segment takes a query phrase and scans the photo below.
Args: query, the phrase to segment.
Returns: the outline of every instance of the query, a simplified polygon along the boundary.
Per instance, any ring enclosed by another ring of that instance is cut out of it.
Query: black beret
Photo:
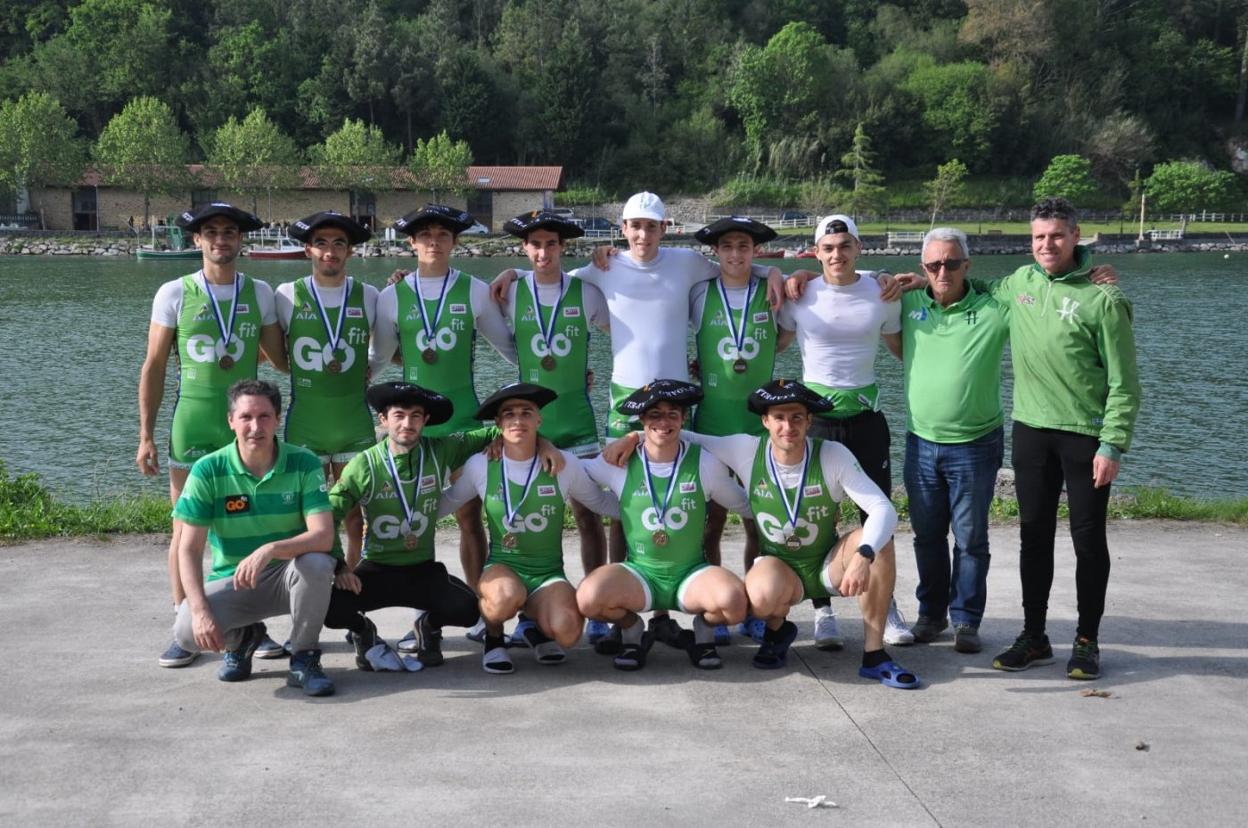
[[[453,411],[453,404],[448,398],[438,393],[414,384],[405,382],[385,382],[371,385],[366,392],[367,402],[379,413],[383,413],[391,406],[421,406],[427,415],[426,426],[438,425],[446,422],[451,418]]]
[[[437,204],[427,204],[417,210],[410,212],[397,220],[393,226],[396,231],[410,236],[427,224],[439,224],[457,235],[472,227],[476,222],[473,216],[466,212],[453,207]]]
[[[816,414],[825,413],[833,409],[833,402],[799,382],[794,380],[776,379],[754,391],[748,399],[748,407],[751,412],[761,415],[766,414],[770,407],[795,403],[804,405],[810,412]]]
[[[540,409],[557,398],[557,393],[553,390],[539,385],[519,382],[503,386],[494,393],[481,404],[475,416],[477,420],[490,421],[496,419],[499,409],[506,400],[517,399],[527,400],[534,403]]]
[[[536,210],[516,216],[505,223],[504,230],[511,235],[524,239],[531,232],[537,230],[547,230],[557,233],[561,240],[582,237],[585,233],[584,229],[560,215],[544,210]]]
[[[201,225],[213,217],[222,216],[235,222],[243,233],[256,231],[264,227],[265,223],[254,215],[224,202],[213,202],[193,211],[185,211],[174,220],[176,225],[193,233],[197,233]]]
[[[369,230],[349,217],[336,211],[329,210],[315,213],[292,223],[288,231],[288,236],[305,243],[310,243],[314,232],[317,228],[326,225],[336,227],[345,232],[351,245],[357,245],[367,241],[373,236]]]
[[[742,232],[751,237],[756,245],[763,244],[777,237],[777,232],[765,224],[747,217],[737,216],[730,216],[722,218],[699,230],[695,234],[696,239],[706,245],[714,246],[722,236],[730,232]]]
[[[659,403],[666,402],[676,406],[687,407],[694,405],[702,400],[703,394],[699,386],[687,382],[670,379],[656,379],[631,394],[617,405],[617,412],[628,415],[640,415]]]

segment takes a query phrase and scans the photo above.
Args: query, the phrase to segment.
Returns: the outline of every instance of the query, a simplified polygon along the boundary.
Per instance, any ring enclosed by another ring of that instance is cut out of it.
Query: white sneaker
[[[890,604],[883,638],[885,643],[894,646],[907,646],[915,643],[915,637],[901,613],[894,600]]]
[[[839,634],[835,613],[831,606],[816,607],[815,614],[814,635],[815,645],[818,649],[838,651],[844,648],[843,640]]]
[[[479,643],[484,642],[485,632],[485,625],[484,620],[479,618],[478,622],[465,633],[465,637],[472,641]]]

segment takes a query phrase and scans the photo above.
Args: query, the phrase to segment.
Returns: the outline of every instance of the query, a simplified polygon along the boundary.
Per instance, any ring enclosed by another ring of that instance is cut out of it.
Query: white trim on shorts
[[[829,593],[829,597],[842,597],[839,592],[836,586],[830,583],[829,574],[830,565],[833,560],[836,553],[836,549],[845,535],[839,535],[830,550],[825,557],[821,566],[819,577],[820,582]]]
[[[348,452],[342,452],[330,454],[318,454],[318,457],[323,464],[331,463],[344,465],[348,463],[357,455],[363,453],[360,451],[352,451]]]
[[[677,588],[676,593],[676,599],[678,607],[682,612],[689,613],[684,600],[684,596],[691,583],[700,575],[709,571],[716,565],[707,564],[701,567],[687,576],[682,581]]]
[[[653,596],[647,580],[638,572],[624,562],[620,562],[621,567],[636,579],[641,586],[645,595],[644,606],[636,612],[645,612],[650,611],[653,604]]]
[[[171,459],[167,459],[167,468],[188,471],[193,467],[195,460],[187,463],[176,461],[170,458]]]

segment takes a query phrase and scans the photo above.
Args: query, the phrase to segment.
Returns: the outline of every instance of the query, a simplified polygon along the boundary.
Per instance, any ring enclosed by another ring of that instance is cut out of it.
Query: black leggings
[[[879,411],[866,411],[844,418],[813,417],[808,433],[811,437],[840,442],[847,447],[867,475],[891,500],[892,488],[890,444],[891,438],[886,418]],[[812,604],[817,607],[830,605],[830,598],[817,598],[812,600]],[[866,522],[869,515],[859,507],[862,524]]]
[[[1098,438],[1054,429],[1040,429],[1014,422],[1012,458],[1020,520],[1020,566],[1025,632],[1038,635],[1045,633],[1048,600],[1054,575],[1054,548],[1059,498],[1065,482],[1070,518],[1070,530],[1076,557],[1076,579],[1078,610],[1077,634],[1097,641],[1100,620],[1103,615],[1110,568],[1106,534],[1106,520],[1110,486],[1094,488],[1092,478],[1092,462],[1100,443]]]
[[[363,634],[366,628],[362,613],[386,607],[406,607],[427,611],[430,624],[435,627],[449,626],[472,627],[479,618],[478,597],[465,582],[449,574],[442,563],[433,560],[413,565],[387,565],[363,560],[354,571],[363,586],[360,595],[334,587],[324,625],[329,628],[346,629]]]

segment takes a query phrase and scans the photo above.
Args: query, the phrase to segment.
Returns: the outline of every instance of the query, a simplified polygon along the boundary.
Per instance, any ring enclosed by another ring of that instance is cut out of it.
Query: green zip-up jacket
[[[1086,246],[1076,247],[1076,269],[1060,276],[1049,276],[1038,264],[1031,264],[990,283],[975,282],[977,288],[986,289],[1000,302],[1010,306],[1010,341],[1014,379],[1012,419],[1033,427],[1058,429],[1098,437],[1101,444],[1098,453],[1115,460],[1129,448],[1141,399],[1130,301],[1116,285],[1096,285],[1089,280],[1091,265]]]

